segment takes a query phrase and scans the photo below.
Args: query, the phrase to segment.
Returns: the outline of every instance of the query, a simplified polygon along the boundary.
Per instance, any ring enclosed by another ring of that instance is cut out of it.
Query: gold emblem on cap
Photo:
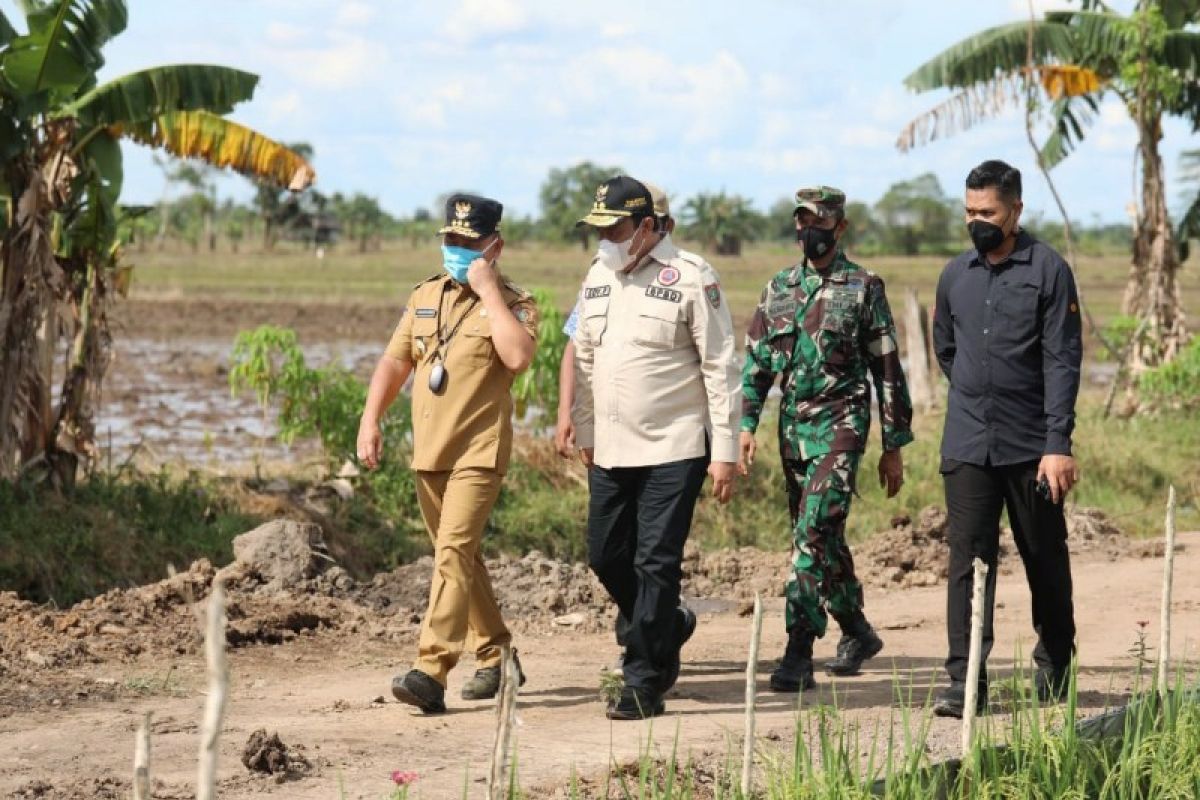
[[[465,220],[468,216],[471,210],[471,203],[468,201],[457,201],[455,204],[455,210],[456,218],[460,220]]]
[[[595,194],[595,199],[598,204],[603,202],[606,198],[608,188],[608,184],[602,184],[597,190]]]

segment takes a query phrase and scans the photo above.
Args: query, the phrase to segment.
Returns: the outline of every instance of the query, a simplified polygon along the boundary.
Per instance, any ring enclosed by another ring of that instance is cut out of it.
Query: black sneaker
[[[950,686],[940,692],[934,700],[933,711],[936,716],[957,718],[961,719],[964,713],[965,705],[965,683],[951,682]],[[976,714],[985,714],[989,708],[986,685],[980,684],[976,700]]]
[[[843,635],[838,644],[836,657],[825,664],[825,671],[836,676],[850,676],[859,674],[863,663],[878,654],[883,649],[883,642],[870,625],[865,624],[852,634]]]
[[[472,678],[465,683],[461,691],[461,697],[465,700],[484,700],[494,698],[499,691],[500,681],[500,665],[476,670]],[[513,659],[517,667],[519,676],[519,686],[523,686],[526,681],[516,650],[513,649]]]
[[[416,668],[401,676],[394,676],[392,683],[392,693],[397,700],[418,707],[424,714],[437,714],[446,712],[444,700],[444,688],[430,676]]]
[[[796,693],[816,688],[812,657],[814,635],[794,625],[789,632],[788,642],[783,656],[770,678],[770,687],[774,692],[789,693]]]
[[[697,626],[697,615],[685,606],[680,606],[677,611],[681,617],[680,639],[678,647],[674,650],[661,678],[661,693],[664,694],[676,685],[681,669],[681,650],[683,646],[693,635]]]
[[[622,721],[640,720],[662,715],[665,711],[665,705],[661,694],[642,688],[626,686],[622,691],[620,698],[616,702],[609,705],[606,711],[606,717],[611,720]]]
[[[1066,698],[1070,681],[1070,673],[1069,668],[1039,667],[1035,677],[1036,692],[1040,703],[1056,703],[1061,702]]]

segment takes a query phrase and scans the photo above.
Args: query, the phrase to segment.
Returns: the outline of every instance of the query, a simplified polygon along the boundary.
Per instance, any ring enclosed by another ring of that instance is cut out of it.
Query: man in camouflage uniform
[[[786,624],[789,636],[785,655],[770,680],[774,691],[796,692],[814,687],[812,656],[814,639],[824,635],[829,610],[843,630],[836,657],[825,669],[835,675],[856,675],[864,661],[878,653],[883,644],[863,615],[863,596],[844,533],[859,463],[866,444],[871,419],[868,371],[873,377],[879,401],[884,451],[879,463],[880,481],[892,498],[904,480],[900,448],[912,441],[910,400],[899,357],[893,321],[881,278],[848,260],[837,242],[846,230],[844,193],[826,186],[798,190],[795,216],[798,242],[805,253],[802,263],[779,272],[767,285],[749,325],[743,374],[743,409],[741,425],[741,470],[745,475],[753,461],[756,446],[754,436],[767,395],[777,376],[781,376],[780,449],[787,485],[794,540],[792,577],[787,584]]]

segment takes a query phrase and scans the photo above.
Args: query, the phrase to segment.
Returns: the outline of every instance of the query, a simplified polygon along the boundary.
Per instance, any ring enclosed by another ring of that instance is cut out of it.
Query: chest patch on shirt
[[[649,297],[656,299],[663,300],[675,303],[681,303],[682,299],[682,294],[678,291],[657,286],[652,286],[647,287],[645,294]]]
[[[672,286],[680,280],[681,274],[679,270],[673,267],[667,266],[660,270],[657,277],[657,281],[663,286]]]
[[[794,295],[790,294],[778,294],[773,296],[769,302],[767,310],[768,316],[773,318],[778,317],[792,317],[796,312],[798,305]]]
[[[417,318],[431,318],[436,317],[438,311],[434,308],[416,308],[414,313]]]
[[[610,296],[611,292],[611,286],[605,285],[604,286],[592,287],[588,287],[584,289],[584,299],[592,299],[606,297]]]
[[[834,286],[829,289],[825,299],[824,313],[822,323],[822,327],[828,330],[839,330],[851,327],[856,316],[861,286],[857,287],[847,286]]]

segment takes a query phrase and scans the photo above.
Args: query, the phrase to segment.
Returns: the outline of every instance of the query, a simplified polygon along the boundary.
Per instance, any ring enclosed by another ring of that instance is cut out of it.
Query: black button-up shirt
[[[1074,427],[1074,408],[1079,388],[1082,352],[1080,316],[1075,281],[1066,261],[1054,250],[1022,230],[1008,259],[993,266],[974,249],[960,255],[947,264],[938,282],[934,320],[934,346],[941,369],[951,381],[941,454],[946,459],[978,465],[1008,465],[1036,460],[1047,454],[1071,454],[1071,437]]]

